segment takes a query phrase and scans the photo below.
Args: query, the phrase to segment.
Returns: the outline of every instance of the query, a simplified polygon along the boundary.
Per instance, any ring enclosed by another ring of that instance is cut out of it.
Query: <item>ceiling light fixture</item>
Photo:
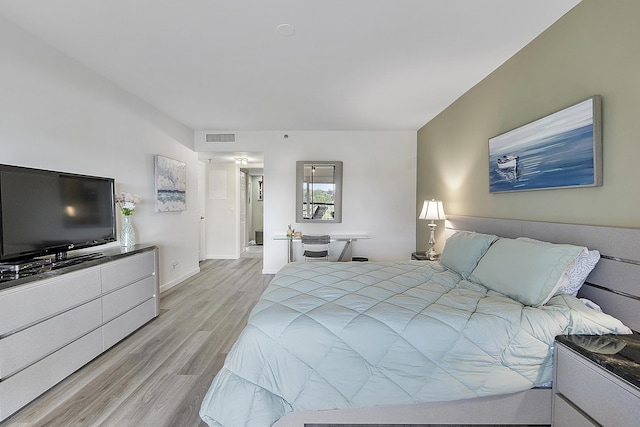
[[[246,158],[234,158],[236,164],[241,165],[247,165],[248,163],[248,159]]]

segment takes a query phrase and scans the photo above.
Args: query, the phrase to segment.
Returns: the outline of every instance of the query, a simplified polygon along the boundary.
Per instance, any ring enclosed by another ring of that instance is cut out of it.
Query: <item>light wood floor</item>
[[[262,255],[249,253],[238,260],[209,260],[202,263],[200,273],[160,295],[161,315],[44,394],[3,423],[2,427],[27,426],[206,426],[198,416],[201,401],[230,348],[244,326],[249,312],[273,276],[262,274]]]

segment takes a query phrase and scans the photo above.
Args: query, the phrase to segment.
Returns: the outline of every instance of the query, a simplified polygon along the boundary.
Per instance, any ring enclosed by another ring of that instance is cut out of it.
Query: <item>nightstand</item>
[[[411,255],[411,259],[414,260],[419,260],[426,261],[430,260],[426,254],[424,253],[426,252],[413,252]],[[440,258],[440,254],[436,254],[436,256],[432,259],[431,260],[437,260]]]
[[[640,419],[640,334],[630,335],[565,335],[556,337],[554,362],[552,426],[637,426]]]
[[[411,255],[411,260],[420,260],[424,261],[428,260],[428,258],[425,254],[424,252],[413,252]]]

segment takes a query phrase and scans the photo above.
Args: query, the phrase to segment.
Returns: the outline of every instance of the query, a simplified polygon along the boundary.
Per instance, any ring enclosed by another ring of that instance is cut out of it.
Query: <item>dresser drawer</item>
[[[106,293],[149,276],[155,275],[155,251],[132,256],[110,263],[102,268],[102,291]]]
[[[0,340],[0,378],[5,378],[77,339],[83,335],[101,326],[102,322],[101,305],[99,298],[56,316]]]
[[[595,427],[598,425],[594,423],[583,414],[572,406],[559,395],[555,393],[553,400],[553,427]]]
[[[99,355],[102,351],[100,330],[98,329],[90,333],[66,346],[4,381],[0,382],[0,419],[4,419],[81,367]]]
[[[598,423],[607,426],[636,426],[640,417],[640,392],[629,384],[617,378],[582,356],[559,343],[556,347],[557,354],[556,365],[556,379],[553,389]]]
[[[72,273],[65,274],[61,277],[44,280],[39,282],[5,290],[0,293],[0,336],[32,324],[91,300],[99,297],[101,293],[101,285],[100,268],[96,267]]]
[[[102,301],[103,322],[107,322],[130,309],[151,298],[155,295],[155,278],[152,276],[103,296]]]
[[[156,314],[156,297],[149,300],[105,324],[102,329],[103,333],[103,349],[106,350],[142,326],[148,321],[154,318]]]

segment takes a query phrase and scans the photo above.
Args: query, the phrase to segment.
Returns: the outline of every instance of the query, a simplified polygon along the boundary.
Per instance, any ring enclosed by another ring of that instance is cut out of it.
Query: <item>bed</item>
[[[482,220],[462,217],[450,219],[450,235],[440,262],[411,261],[387,263],[293,263],[286,266],[275,277],[255,307],[245,328],[203,400],[200,415],[210,425],[300,425],[318,423],[424,423],[505,423],[550,424],[551,395],[548,386],[552,376],[552,348],[555,335],[583,333],[631,333],[620,320],[587,307],[566,289],[577,260],[590,252],[573,239],[586,233],[565,226],[560,234],[553,224],[525,229],[525,222]],[[514,238],[521,236],[544,238],[545,242],[564,237],[569,244],[552,244]],[[613,273],[593,271],[589,277],[611,278]],[[611,257],[614,262],[633,265],[627,258]],[[609,290],[595,284],[595,297]],[[611,293],[630,301],[634,299],[618,291]],[[592,237],[598,235],[593,228],[586,229]],[[516,260],[524,256],[525,264]]]

